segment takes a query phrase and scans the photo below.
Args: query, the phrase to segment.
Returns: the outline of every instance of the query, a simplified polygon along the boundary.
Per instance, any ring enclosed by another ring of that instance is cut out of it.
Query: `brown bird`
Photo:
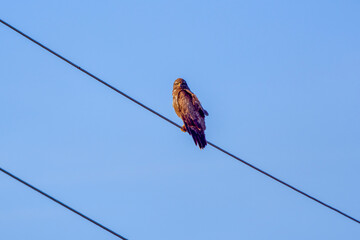
[[[206,128],[205,123],[205,115],[208,116],[207,111],[203,109],[200,102],[194,93],[191,92],[185,80],[181,78],[175,80],[172,93],[173,97],[173,106],[177,115],[183,120],[184,124],[181,129],[184,132],[188,132],[192,137],[196,145],[198,145],[200,149],[203,149],[207,144],[204,132]]]

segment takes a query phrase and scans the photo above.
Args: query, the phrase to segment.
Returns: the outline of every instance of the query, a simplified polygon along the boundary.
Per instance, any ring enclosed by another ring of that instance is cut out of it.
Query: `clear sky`
[[[206,135],[209,140],[255,165],[356,218],[360,219],[360,109],[360,1],[227,1],[67,1],[2,1],[0,18],[8,22],[131,96],[181,124],[172,107],[172,84],[176,78],[183,77],[209,113]],[[4,26],[0,24],[0,110],[0,166],[132,240],[179,240],[188,239],[205,240],[234,239],[318,240],[359,239],[360,225],[298,194],[209,146],[200,151],[194,144],[190,136],[68,65]],[[111,235],[6,176],[0,173],[0,221],[1,239],[12,240],[117,239]]]

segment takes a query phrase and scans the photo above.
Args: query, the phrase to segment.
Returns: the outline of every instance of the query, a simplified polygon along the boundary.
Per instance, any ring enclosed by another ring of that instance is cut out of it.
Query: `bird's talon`
[[[186,131],[185,125],[181,127],[181,131],[183,132],[187,132]]]

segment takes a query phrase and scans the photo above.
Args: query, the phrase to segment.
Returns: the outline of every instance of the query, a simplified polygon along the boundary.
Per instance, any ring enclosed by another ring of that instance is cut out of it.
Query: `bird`
[[[181,131],[189,133],[192,137],[196,145],[202,150],[207,144],[205,136],[205,128],[206,130],[205,121],[205,116],[208,116],[208,113],[202,106],[196,95],[190,90],[185,80],[181,78],[179,78],[174,81],[172,94],[173,98],[173,106],[176,113],[182,120],[184,124],[181,128]]]

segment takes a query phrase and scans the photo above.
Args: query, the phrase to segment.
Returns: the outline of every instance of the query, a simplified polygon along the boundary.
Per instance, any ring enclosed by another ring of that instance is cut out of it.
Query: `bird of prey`
[[[198,145],[200,149],[203,149],[207,144],[204,132],[206,128],[205,123],[205,115],[208,116],[207,110],[204,110],[200,102],[194,93],[191,92],[185,80],[181,78],[179,78],[174,81],[172,94],[173,96],[173,106],[177,115],[183,120],[184,124],[181,129],[184,132],[188,132],[192,137],[196,145]]]

